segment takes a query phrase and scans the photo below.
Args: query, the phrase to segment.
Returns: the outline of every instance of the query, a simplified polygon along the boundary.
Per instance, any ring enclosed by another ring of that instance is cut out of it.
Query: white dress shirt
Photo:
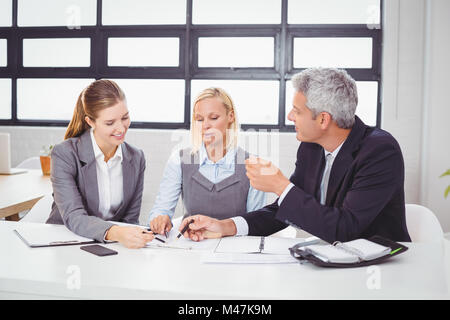
[[[103,153],[97,144],[93,133],[93,129],[90,129],[90,133],[96,161],[96,168],[99,197],[99,207],[98,209],[101,214],[103,219],[107,220],[111,218],[122,203],[123,199],[123,189],[122,150],[121,145],[119,145],[113,157],[106,162],[104,160],[104,155]]]
[[[231,218],[234,222],[236,226],[237,231],[236,236],[239,236],[248,235],[248,225],[246,221],[243,217],[237,216],[239,217],[235,217]],[[345,140],[332,152],[330,152],[324,149],[323,148],[325,157],[326,158],[328,154],[331,154],[330,167],[332,167],[334,161],[337,155],[345,141]],[[278,206],[280,206],[285,197],[294,185],[293,183],[289,183],[289,184],[284,190],[278,199]],[[321,187],[323,183],[324,176],[322,176]]]

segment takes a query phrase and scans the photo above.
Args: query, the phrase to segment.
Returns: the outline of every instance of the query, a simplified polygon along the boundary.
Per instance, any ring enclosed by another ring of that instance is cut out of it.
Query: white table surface
[[[439,244],[407,243],[408,251],[378,266],[380,289],[370,289],[367,284],[374,275],[373,270],[366,267],[347,269],[320,268],[308,263],[252,265],[206,264],[201,263],[201,254],[209,254],[204,251],[145,248],[136,250],[126,248],[118,243],[105,245],[119,252],[116,256],[99,257],[81,250],[78,245],[74,246],[39,248],[28,248],[13,231],[18,222],[0,221],[0,299],[67,299],[261,299],[448,299],[449,267],[444,246]],[[73,288],[73,270],[80,270],[80,289]]]
[[[26,169],[28,172],[12,175],[0,175],[0,217],[16,214],[21,211],[30,209],[35,203],[38,200],[46,194],[52,193],[52,187],[50,179],[50,176],[45,176],[42,174],[42,170],[32,169]]]

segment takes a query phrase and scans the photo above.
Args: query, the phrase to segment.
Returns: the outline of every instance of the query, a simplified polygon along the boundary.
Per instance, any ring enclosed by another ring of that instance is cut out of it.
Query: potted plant
[[[51,146],[43,146],[41,150],[40,160],[41,166],[42,171],[43,175],[50,175],[51,165],[51,152],[53,148],[53,145],[49,145]]]
[[[445,257],[445,268],[447,271],[450,267],[450,232],[448,232],[444,234],[444,239]],[[450,192],[450,185],[448,185],[444,192],[444,196],[446,199]],[[445,176],[450,176],[450,169],[449,169],[441,175],[440,176],[441,178]],[[449,285],[450,287],[450,277],[447,277],[447,285]]]
[[[444,192],[444,197],[447,198],[447,197],[450,192],[450,185],[449,185]],[[443,173],[440,177],[449,176],[450,176],[450,169],[447,170],[447,171]]]

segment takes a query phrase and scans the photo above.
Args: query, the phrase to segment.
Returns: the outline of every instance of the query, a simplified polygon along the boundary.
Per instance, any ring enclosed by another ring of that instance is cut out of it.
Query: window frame
[[[141,122],[132,120],[131,128],[162,129],[190,129],[191,80],[204,79],[245,80],[276,80],[280,82],[279,88],[278,125],[256,124],[241,124],[242,130],[255,129],[278,130],[282,132],[293,132],[295,126],[285,123],[286,83],[295,74],[305,69],[293,68],[293,43],[295,37],[372,37],[372,69],[345,69],[357,81],[376,81],[378,85],[376,126],[381,127],[381,58],[384,0],[380,0],[380,23],[379,28],[370,29],[364,24],[287,24],[287,17],[288,0],[281,0],[281,24],[233,25],[192,25],[193,0],[186,0],[186,25],[102,25],[102,0],[97,0],[97,22],[95,26],[83,26],[79,29],[69,29],[65,26],[57,27],[17,27],[18,0],[12,0],[12,27],[0,27],[0,38],[7,38],[7,67],[0,67],[0,77],[11,79],[12,100],[11,111],[12,119],[0,119],[0,125],[23,126],[39,126],[60,127],[67,126],[70,121],[17,120],[17,78],[92,78],[96,79],[107,78],[140,79],[185,79],[184,123]],[[238,68],[198,67],[198,41],[199,37],[274,37],[274,68]],[[179,37],[179,67],[108,67],[107,44],[109,37]],[[91,38],[91,67],[23,67],[23,38],[79,38]]]

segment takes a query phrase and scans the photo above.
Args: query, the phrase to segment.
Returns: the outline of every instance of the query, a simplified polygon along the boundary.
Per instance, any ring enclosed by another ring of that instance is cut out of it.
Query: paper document
[[[298,261],[293,257],[289,255],[267,254],[263,254],[255,253],[257,254],[234,253],[215,253],[207,256],[203,256],[202,263],[221,264],[267,264],[290,263],[298,263]]]
[[[183,236],[177,239],[179,232],[179,225],[174,225],[170,231],[167,238],[163,235],[158,234],[156,237],[165,241],[164,243],[155,239],[147,244],[146,247],[151,248],[171,248],[175,249],[196,250],[209,250],[213,251],[216,247],[220,240],[221,239],[206,239],[202,241],[196,242],[186,238]]]
[[[215,251],[217,253],[259,253],[260,249],[261,237],[251,236],[240,236],[236,237],[230,237],[220,238],[220,242]]]
[[[170,248],[174,249],[197,250],[209,250],[213,251],[216,247],[220,239],[206,239],[202,241],[197,242],[181,237],[176,241],[176,234],[174,239],[170,234],[169,239],[161,235],[157,235],[157,237],[166,241],[167,242],[163,243],[157,240],[154,240],[146,244],[146,248]]]
[[[296,263],[299,261],[290,255],[289,248],[302,243],[309,244],[316,243],[320,240],[316,237],[304,238],[259,237],[251,236],[245,236],[241,237],[229,237],[220,239],[220,243],[218,244],[214,253],[203,256],[202,263],[232,264],[266,264],[289,263]]]
[[[91,243],[95,242],[94,240],[77,235],[63,225],[46,224],[40,223],[22,222],[17,224],[17,226],[14,231],[27,245],[33,248],[37,247],[54,246],[60,245],[79,244]]]
[[[319,238],[313,237],[305,239],[301,238],[264,237],[247,236],[243,236],[239,237],[228,237],[220,239],[220,242],[215,251],[217,253],[258,253],[279,254],[290,255],[289,248],[304,241],[311,241]]]

